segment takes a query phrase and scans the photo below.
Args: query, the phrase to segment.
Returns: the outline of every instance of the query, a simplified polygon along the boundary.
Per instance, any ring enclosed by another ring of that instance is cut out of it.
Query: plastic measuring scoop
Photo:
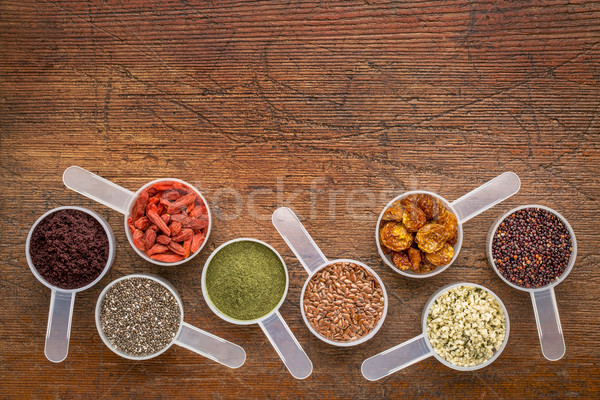
[[[77,166],[71,166],[66,169],[63,174],[63,181],[66,187],[110,208],[124,215],[124,226],[127,237],[131,246],[141,257],[150,262],[158,265],[169,266],[181,264],[190,260],[198,254],[208,241],[212,225],[212,218],[208,203],[202,194],[192,185],[184,181],[173,178],[167,178],[150,181],[135,192],[135,193],[84,169]],[[127,220],[131,212],[136,199],[147,188],[156,183],[164,181],[178,182],[183,184],[194,190],[197,195],[202,199],[206,208],[208,217],[208,226],[205,232],[205,238],[199,249],[188,257],[176,262],[163,262],[152,259],[134,245],[132,234],[127,224]]]
[[[137,360],[145,360],[156,357],[164,352],[174,344],[178,345],[226,366],[230,368],[237,368],[243,365],[246,358],[246,354],[243,348],[226,340],[191,325],[183,321],[183,301],[171,283],[158,276],[150,274],[132,274],[120,278],[112,282],[104,288],[99,297],[96,306],[95,317],[97,329],[100,336],[107,347],[120,356],[128,359]],[[140,278],[153,280],[161,285],[171,292],[176,300],[180,309],[180,314],[181,318],[178,330],[173,339],[170,343],[159,351],[147,355],[137,356],[128,354],[120,350],[109,341],[102,330],[101,319],[101,306],[109,289],[119,282],[125,280],[133,278]]]
[[[439,274],[452,265],[457,258],[462,245],[463,233],[462,225],[469,220],[515,194],[520,190],[520,178],[513,172],[505,172],[452,202],[448,201],[444,198],[435,193],[427,191],[412,191],[404,193],[391,200],[382,210],[377,221],[375,232],[375,240],[378,252],[385,264],[386,264],[396,272],[402,275],[413,278],[426,278]],[[451,212],[457,217],[457,241],[454,247],[454,255],[451,261],[447,264],[436,268],[426,273],[417,273],[410,270],[401,270],[394,265],[391,258],[391,254],[384,252],[379,237],[379,232],[383,216],[385,212],[393,203],[406,197],[412,194],[428,194],[440,200],[445,206]]]
[[[387,314],[388,299],[384,284],[378,275],[369,267],[363,263],[355,260],[347,259],[340,259],[329,261],[323,254],[295,214],[290,208],[284,207],[280,207],[272,214],[272,223],[293,252],[307,272],[309,276],[304,285],[302,290],[300,307],[304,322],[312,333],[318,338],[329,344],[342,347],[358,345],[367,341],[373,337],[382,326]],[[377,324],[368,334],[354,341],[344,342],[330,340],[317,332],[308,321],[303,306],[303,301],[306,290],[311,277],[320,270],[328,266],[340,262],[347,262],[357,264],[366,270],[374,276],[378,282],[382,290],[384,299],[384,307],[382,315]]]
[[[209,307],[217,316],[226,321],[234,324],[241,325],[258,324],[261,328],[293,377],[297,379],[304,379],[311,375],[313,368],[312,363],[295,337],[278,311],[287,294],[289,283],[289,279],[287,267],[281,256],[273,247],[262,241],[250,238],[237,238],[229,241],[223,244],[213,251],[207,260],[203,269],[201,284],[204,299]],[[211,261],[218,252],[225,247],[233,243],[242,241],[249,241],[258,243],[269,248],[272,252],[278,256],[285,271],[286,279],[286,284],[285,289],[281,298],[277,305],[267,314],[259,318],[251,320],[240,320],[232,318],[222,312],[214,305],[206,288],[206,275]]]
[[[542,352],[545,358],[551,361],[556,361],[560,359],[564,356],[566,349],[554,291],[554,287],[564,280],[572,269],[575,263],[577,251],[577,245],[574,231],[566,219],[558,212],[550,208],[536,204],[517,207],[507,212],[499,218],[492,226],[488,234],[486,248],[488,259],[492,267],[499,277],[506,283],[512,287],[519,290],[529,292],[532,300],[533,306]],[[527,288],[516,285],[505,278],[499,271],[494,261],[492,254],[492,246],[493,238],[498,227],[503,220],[516,211],[528,208],[536,208],[545,210],[557,216],[566,227],[571,237],[572,251],[568,264],[562,275],[548,285],[536,288]]]
[[[362,374],[367,379],[372,381],[380,379],[420,361],[432,356],[448,367],[460,371],[471,371],[483,368],[489,365],[498,358],[507,344],[510,328],[508,313],[504,305],[498,296],[490,290],[480,285],[466,282],[461,282],[444,286],[434,293],[427,302],[422,315],[422,327],[423,333],[405,342],[371,357],[364,361],[361,367]],[[500,305],[505,317],[505,335],[502,343],[500,347],[491,358],[480,364],[468,367],[455,365],[444,359],[436,352],[431,344],[427,334],[427,317],[431,307],[436,299],[445,292],[459,286],[470,286],[482,289],[489,293],[497,300]]]
[[[98,214],[93,211],[84,208],[71,206],[63,206],[51,210],[42,215],[33,225],[30,230],[26,240],[26,257],[29,267],[36,278],[43,284],[51,289],[50,309],[49,313],[45,345],[45,354],[48,360],[56,363],[61,362],[67,357],[68,352],[73,310],[75,297],[76,293],[87,289],[98,283],[111,267],[115,256],[115,241],[114,234],[109,224]],[[85,213],[96,219],[102,226],[107,236],[109,245],[109,252],[106,264],[99,276],[93,281],[85,286],[73,289],[66,289],[55,286],[44,279],[37,270],[33,263],[30,253],[30,244],[33,232],[39,223],[49,215],[60,210],[77,210]]]

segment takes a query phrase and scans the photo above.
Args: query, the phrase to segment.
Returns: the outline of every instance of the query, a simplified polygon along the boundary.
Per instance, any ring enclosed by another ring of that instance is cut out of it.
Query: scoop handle
[[[238,368],[244,364],[246,358],[246,354],[243,348],[237,345],[191,325],[182,321],[182,327],[174,343],[180,346],[197,353],[212,360],[231,368]]]
[[[297,379],[306,379],[312,372],[313,368],[312,363],[291,331],[281,316],[277,310],[271,316],[258,323],[284,363],[286,367],[292,376]]]
[[[505,172],[468,193],[451,203],[452,206],[457,213],[457,219],[461,224],[467,221],[515,194],[519,191],[521,184],[519,177],[513,172]]]
[[[432,353],[426,343],[425,333],[369,358],[364,361],[361,367],[362,374],[367,380],[374,381],[382,378],[407,367],[426,358],[430,357]]]
[[[280,207],[272,214],[272,223],[287,244],[291,249],[310,276],[315,272],[318,267],[328,262],[327,258],[323,254],[295,214],[290,208],[284,207]]]
[[[564,339],[555,296],[553,288],[549,288],[544,290],[531,292],[531,297],[543,355],[547,359],[551,361],[556,361],[563,357],[566,351]]]
[[[116,184],[86,170],[77,166],[70,166],[63,172],[63,181],[66,187],[87,197],[95,201],[111,208],[125,215],[128,214],[128,206],[134,197],[134,193]]]
[[[61,362],[67,357],[69,344],[75,293],[57,290],[52,290],[45,345],[45,354],[48,360],[57,363]]]

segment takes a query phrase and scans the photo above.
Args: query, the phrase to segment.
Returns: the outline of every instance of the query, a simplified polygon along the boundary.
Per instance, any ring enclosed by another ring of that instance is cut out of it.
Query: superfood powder
[[[286,270],[279,257],[275,252],[263,244],[249,240],[235,241],[223,247],[214,255],[209,264],[206,274],[206,288],[209,299],[219,311],[231,318],[246,321],[257,319],[266,315],[276,308],[286,291],[287,279]]]
[[[39,222],[32,234],[30,242],[30,254],[33,264],[41,276],[51,284],[64,289],[75,289],[88,285],[98,277],[106,266],[109,254],[109,242],[106,231],[96,218],[82,211],[73,209],[63,209],[52,213]]]

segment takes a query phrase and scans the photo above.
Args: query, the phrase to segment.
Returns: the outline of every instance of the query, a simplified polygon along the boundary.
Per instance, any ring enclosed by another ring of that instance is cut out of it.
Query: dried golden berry
[[[401,205],[399,201],[395,201],[391,206],[386,209],[382,217],[383,222],[384,221],[394,221],[401,222],[404,211],[404,206]]]
[[[456,233],[454,236],[447,240],[447,243],[454,247],[456,244],[458,240],[458,236]]]
[[[400,200],[400,204],[404,206],[405,207],[410,204],[417,205],[418,199],[418,194],[411,194],[407,196]]]
[[[436,252],[442,248],[448,237],[448,233],[443,226],[438,224],[431,223],[422,227],[417,233],[415,237],[416,242],[421,250],[426,253],[432,253]]]
[[[395,266],[399,269],[403,271],[411,268],[411,263],[408,256],[405,251],[401,251],[403,252],[393,252],[392,255],[392,261]]]
[[[384,254],[388,254],[392,253],[392,250],[385,245],[382,241],[381,238],[381,234],[380,236],[380,241],[379,239],[381,249]]]
[[[440,215],[437,221],[438,224],[443,225],[447,232],[449,237],[452,237],[456,235],[458,223],[456,216],[444,207],[440,212]]]
[[[419,194],[417,197],[417,204],[419,208],[423,211],[425,215],[427,220],[432,220],[437,219],[439,215],[440,205],[440,201],[432,196],[428,194]]]
[[[402,223],[396,222],[387,222],[380,231],[380,239],[383,244],[390,249],[394,251],[401,251],[406,249],[410,247],[413,241],[412,234],[409,233],[406,228]]]
[[[418,271],[422,260],[421,251],[418,249],[412,247],[408,249],[408,257],[410,261],[412,271]]]
[[[409,203],[405,208],[402,220],[408,231],[415,232],[419,230],[425,223],[427,219],[425,215],[421,209],[417,205],[413,203]]]
[[[436,266],[429,262],[426,257],[426,253],[422,253],[422,257],[423,256],[420,268],[419,273],[426,273],[431,271],[435,269],[437,267]]]
[[[456,217],[436,196],[424,193],[413,193],[395,202],[385,210],[381,218],[380,233],[379,239],[382,251],[386,254],[392,253],[393,262],[399,269],[404,270],[410,269],[416,273],[426,273],[450,262],[454,255],[454,247],[458,240],[458,222]]]
[[[448,264],[454,256],[454,248],[447,243],[444,243],[443,247],[435,253],[426,253],[425,256],[428,261],[432,264],[436,266],[440,266]]]

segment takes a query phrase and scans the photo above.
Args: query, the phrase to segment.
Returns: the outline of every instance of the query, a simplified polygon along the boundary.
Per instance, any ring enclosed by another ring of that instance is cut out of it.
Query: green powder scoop
[[[234,242],[224,246],[212,256],[206,272],[206,289],[211,302],[221,312],[230,318],[240,321],[253,321],[265,316],[278,307],[286,293],[288,283],[287,272],[280,257],[268,247],[255,241],[244,240]]]
[[[286,296],[289,283],[287,267],[278,252],[268,244],[259,240],[247,238],[238,238],[222,244],[210,255],[204,267],[201,281],[203,296],[211,310],[219,317],[229,322],[240,325],[259,324],[283,361],[290,373],[297,379],[304,379],[312,373],[312,363],[281,316],[278,311]]]

